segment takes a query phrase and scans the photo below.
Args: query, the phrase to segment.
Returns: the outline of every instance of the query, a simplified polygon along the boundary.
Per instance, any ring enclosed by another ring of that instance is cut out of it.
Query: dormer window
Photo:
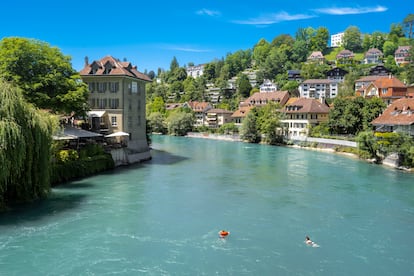
[[[113,64],[112,63],[108,61],[109,62],[105,63],[104,67],[105,67],[103,75],[104,74],[110,74],[111,71],[113,67]]]
[[[100,68],[100,66],[95,62],[94,61],[91,65],[91,72],[90,70],[89,74],[96,74],[97,72]]]

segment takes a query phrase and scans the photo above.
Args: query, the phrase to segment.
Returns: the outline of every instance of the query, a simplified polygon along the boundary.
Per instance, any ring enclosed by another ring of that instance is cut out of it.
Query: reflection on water
[[[327,275],[413,275],[411,236],[414,229],[414,176],[334,154],[297,149],[179,137],[153,136],[152,161],[69,183],[54,189],[52,198],[0,215],[0,275],[102,275],[109,274],[132,275]],[[307,247],[304,242],[306,234],[318,243],[320,248]],[[217,232],[222,229],[229,229],[232,235],[225,239],[219,238]]]

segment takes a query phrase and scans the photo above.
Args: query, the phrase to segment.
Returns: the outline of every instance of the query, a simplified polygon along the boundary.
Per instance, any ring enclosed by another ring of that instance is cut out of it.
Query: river
[[[54,189],[50,198],[0,215],[0,275],[414,275],[413,255],[414,251],[414,175],[335,154],[291,148],[181,137],[153,136],[152,161],[118,169],[110,172],[71,182]],[[307,234],[319,247],[309,247],[303,242]],[[230,230],[230,235],[224,239],[217,237],[220,229]]]

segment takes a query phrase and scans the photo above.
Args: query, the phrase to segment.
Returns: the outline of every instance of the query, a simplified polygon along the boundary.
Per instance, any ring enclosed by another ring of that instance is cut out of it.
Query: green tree
[[[170,63],[170,72],[175,72],[173,71],[179,68],[179,64],[175,56],[174,56]]]
[[[320,51],[322,52],[327,48],[328,44],[329,36],[329,32],[327,28],[325,27],[319,27],[311,38],[310,44],[311,42],[310,49],[313,51]]]
[[[147,116],[148,116],[152,113],[158,112],[164,114],[165,114],[166,110],[165,107],[165,103],[162,97],[158,96],[159,97],[155,97],[153,101],[147,103]]]
[[[413,29],[414,23],[414,14],[408,14],[404,19],[402,25],[405,33],[408,38],[413,38],[414,28]]]
[[[259,131],[264,137],[263,141],[271,145],[278,144],[283,142],[283,136],[284,132],[283,129],[283,125],[281,122],[282,114],[279,110],[281,108],[279,104],[273,103],[269,103],[257,110],[258,115],[257,122],[259,129]]]
[[[59,49],[41,41],[30,39],[14,37],[10,38],[5,38],[0,41],[0,77],[15,84],[22,89],[25,99],[39,108],[48,109],[69,114],[73,111],[80,115],[84,115],[87,109],[88,90],[86,84],[82,83],[79,74],[72,67],[70,57],[62,54]]]
[[[35,109],[32,105],[27,103],[23,98],[21,90],[4,81],[0,81],[0,189],[0,209],[10,204],[30,201],[47,196],[50,190],[50,165],[52,134],[57,127],[57,119],[47,113]]]
[[[187,134],[188,132],[192,130],[193,123],[194,121],[193,114],[181,111],[177,111],[171,113],[166,120],[169,135],[183,136]]]
[[[343,44],[344,48],[354,52],[358,52],[362,50],[362,36],[360,31],[358,27],[354,26],[350,26],[345,30],[343,38]]]
[[[256,62],[256,65],[259,65],[264,63],[268,55],[271,48],[271,46],[269,42],[262,38],[254,47],[253,50],[253,58]]]
[[[250,92],[252,88],[252,87],[247,76],[244,74],[240,73],[237,80],[237,88],[238,92],[242,97],[246,98],[250,96]]]
[[[362,129],[367,130],[367,129],[371,129],[371,122],[376,118],[383,112],[386,107],[386,105],[383,100],[377,97],[374,97],[369,99],[365,99],[365,101],[364,105],[362,109],[362,116],[363,114],[362,121]]]
[[[252,109],[246,116],[243,120],[242,125],[240,129],[240,135],[241,139],[250,143],[258,143],[260,140],[260,134],[258,130],[256,113],[254,109]]]
[[[148,122],[150,129],[150,131],[156,133],[160,133],[164,134],[168,131],[167,130],[165,126],[165,116],[163,113],[159,112],[152,112],[148,117]]]
[[[384,57],[393,56],[395,52],[395,51],[398,47],[399,46],[395,43],[387,40],[388,41],[385,41],[382,48],[383,50]]]
[[[377,162],[381,159],[378,155],[378,151],[379,147],[375,136],[372,131],[362,131],[356,136],[356,141],[358,145],[358,149],[363,152],[362,157],[367,158],[375,158]]]

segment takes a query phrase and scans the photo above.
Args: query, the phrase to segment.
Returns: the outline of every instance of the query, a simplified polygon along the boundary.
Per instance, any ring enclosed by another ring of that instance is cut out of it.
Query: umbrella
[[[124,132],[120,131],[118,132],[116,132],[105,136],[106,138],[115,137],[129,136],[129,133]]]

